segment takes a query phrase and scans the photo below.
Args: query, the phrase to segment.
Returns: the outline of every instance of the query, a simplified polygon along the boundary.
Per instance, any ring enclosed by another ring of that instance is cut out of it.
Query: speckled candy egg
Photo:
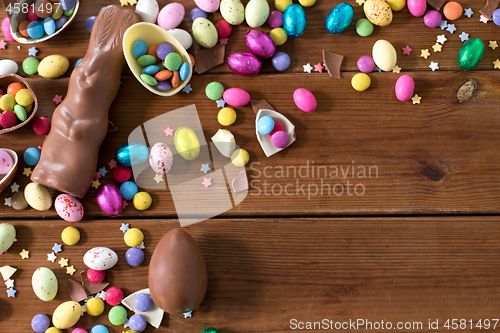
[[[367,0],[363,6],[364,12],[368,20],[374,24],[380,26],[385,26],[389,25],[392,21],[393,16],[391,7],[383,0]]]
[[[266,22],[269,16],[270,9],[268,4],[266,0],[250,0],[247,5],[245,9],[245,18],[248,25],[252,28],[260,27]]]
[[[238,88],[230,88],[225,91],[223,95],[224,101],[231,106],[240,107],[247,105],[250,101],[250,96],[245,90]]]
[[[372,56],[375,63],[381,70],[386,71],[392,71],[397,62],[397,55],[395,50],[391,43],[385,40],[378,40],[374,45],[372,51]]]
[[[173,29],[180,25],[180,24],[184,18],[185,12],[184,8],[181,4],[173,2],[175,3],[170,3],[165,6],[161,10],[158,15],[158,25],[166,30]]]
[[[37,183],[33,182],[26,186],[24,192],[25,198],[28,204],[33,208],[37,210],[44,211],[48,210],[52,205],[52,199],[50,194],[48,190],[43,186]]]
[[[173,161],[173,157],[172,153],[170,149],[166,144],[159,142],[154,145],[151,149],[150,153],[149,160],[151,167],[156,174],[160,174],[164,175],[168,173],[172,167]]]
[[[219,8],[220,0],[194,0],[195,4],[201,9],[206,12],[214,12],[218,10]]]
[[[60,194],[55,200],[54,206],[57,213],[63,220],[70,222],[77,222],[81,221],[84,215],[84,210],[82,204],[74,197],[67,194]]]
[[[106,247],[94,247],[86,252],[83,258],[84,264],[88,267],[97,270],[106,270],[111,268],[118,262],[118,257],[116,253],[112,250]]]
[[[61,55],[50,55],[44,58],[43,58],[38,67],[38,71],[39,75],[45,78],[49,78],[53,79],[62,76],[68,70],[69,66],[69,60],[65,57]]]
[[[253,76],[258,74],[260,70],[262,65],[260,60],[254,55],[250,53],[238,52],[231,54],[228,58],[228,64],[230,68],[234,73],[245,76]]]
[[[76,302],[72,301],[68,301],[59,305],[54,311],[52,319],[54,326],[60,329],[67,329],[73,326],[77,323],[80,318],[82,314],[82,309],[80,304]]]
[[[345,2],[339,4],[331,10],[326,19],[325,24],[326,28],[330,33],[335,34],[341,33],[347,29],[351,23],[353,19],[354,15],[354,10],[352,6]]]
[[[32,285],[34,292],[38,298],[44,301],[49,301],[55,298],[58,290],[58,281],[54,273],[48,268],[44,267],[40,267],[33,273],[32,280]]]
[[[398,100],[402,101],[406,101],[410,99],[413,95],[415,83],[412,77],[408,75],[403,75],[398,78],[398,79],[395,85],[395,93]]]
[[[291,4],[285,9],[283,16],[283,27],[287,35],[291,37],[297,37],[301,36],[304,32],[307,25],[307,21],[305,13],[303,9],[300,5],[295,4]]]
[[[159,13],[159,6],[156,0],[139,0],[137,3],[135,11],[141,16],[144,22],[149,22],[154,24],[157,22],[157,18]]]
[[[412,15],[418,17],[422,16],[425,12],[427,5],[426,0],[408,0],[407,2],[407,6],[409,10]]]
[[[262,58],[268,58],[274,55],[276,48],[273,42],[269,36],[263,32],[259,30],[251,30],[246,34],[245,38],[245,42],[250,51],[256,55]]]
[[[243,5],[240,0],[222,0],[220,4],[220,11],[222,16],[229,24],[234,25],[239,25],[244,21],[245,17],[245,10]]]
[[[313,94],[308,90],[304,88],[300,88],[295,90],[293,97],[294,101],[298,108],[305,112],[311,112],[315,110],[317,106],[317,103],[315,98]]]
[[[472,69],[478,65],[482,59],[484,54],[484,43],[480,39],[476,38],[472,38],[465,42],[459,52],[458,57],[458,62],[460,67],[464,70],[468,70]]]
[[[12,225],[8,223],[3,223],[1,224],[0,225],[0,254],[6,251],[11,247],[14,242],[16,235],[16,231],[13,225]]]
[[[210,48],[214,47],[217,43],[218,39],[217,31],[215,27],[212,22],[204,18],[200,17],[194,20],[192,26],[193,35],[196,41],[202,46],[206,48]]]

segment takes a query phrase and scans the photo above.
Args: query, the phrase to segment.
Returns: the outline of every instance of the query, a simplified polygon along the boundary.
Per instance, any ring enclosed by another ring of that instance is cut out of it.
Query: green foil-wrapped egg
[[[480,39],[476,38],[472,38],[465,42],[459,52],[458,57],[458,62],[460,67],[464,70],[468,70],[472,69],[478,65],[482,59],[484,52],[484,43]]]
[[[199,141],[195,132],[191,128],[185,127],[181,127],[176,130],[174,137],[174,141],[175,147],[180,156],[187,160],[193,160],[199,156],[200,152],[200,146]]]
[[[214,329],[216,328],[209,327],[205,329],[200,333],[219,333],[218,330]]]

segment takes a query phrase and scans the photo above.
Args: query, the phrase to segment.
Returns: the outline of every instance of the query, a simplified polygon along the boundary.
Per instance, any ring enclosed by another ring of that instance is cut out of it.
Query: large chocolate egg
[[[174,229],[169,232],[161,239],[153,253],[149,267],[149,286],[151,295],[154,303],[167,312],[171,314],[178,314],[190,311],[196,308],[204,299],[207,287],[207,273],[205,261],[202,253],[196,242],[188,233],[181,229]]]

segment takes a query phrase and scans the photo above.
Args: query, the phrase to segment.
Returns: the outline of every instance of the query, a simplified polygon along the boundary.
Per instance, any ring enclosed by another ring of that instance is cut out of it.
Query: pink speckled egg
[[[238,88],[231,88],[226,90],[223,94],[223,98],[226,103],[232,106],[239,107],[241,107],[247,105],[250,101],[250,96],[245,90]]]
[[[0,175],[5,175],[11,171],[14,166],[14,163],[12,158],[9,153],[2,149],[0,149]]]
[[[308,90],[304,88],[300,88],[295,90],[293,97],[294,101],[298,108],[305,112],[311,112],[315,110],[317,106],[317,103],[315,98],[313,94]]]
[[[151,149],[149,159],[150,165],[154,172],[157,174],[165,175],[169,172],[172,166],[173,162],[173,155],[170,149],[166,144],[159,142],[154,145]]]
[[[219,9],[220,1],[221,0],[194,0],[195,4],[201,9],[206,12],[214,12],[218,10]]]
[[[166,30],[173,29],[180,25],[185,15],[185,9],[181,4],[173,2],[175,3],[170,3],[163,7],[161,11],[159,12],[157,21],[159,26]]]
[[[261,68],[262,64],[260,60],[254,55],[250,53],[237,52],[232,54],[228,58],[228,64],[230,68],[234,73],[245,76],[253,76],[258,74]]]
[[[106,270],[111,268],[118,262],[118,257],[116,253],[112,250],[106,247],[94,247],[86,252],[83,258],[84,264],[88,267],[97,270]]]
[[[7,39],[14,42],[15,40],[12,36],[10,28],[10,19],[11,18],[7,17],[3,19],[2,24],[2,32]]]
[[[54,206],[57,213],[63,220],[70,222],[77,222],[81,221],[84,215],[84,210],[82,204],[74,197],[67,194],[60,194],[55,200]]]
[[[426,0],[408,0],[407,5],[408,8],[410,12],[413,16],[419,17],[423,15],[425,13],[427,5]]]
[[[252,30],[246,33],[245,42],[250,51],[256,55],[263,58],[268,58],[274,55],[276,48],[271,38],[265,33],[259,30]]]
[[[410,99],[413,95],[415,83],[412,77],[408,75],[403,75],[398,78],[398,79],[395,85],[395,89],[396,97],[401,101],[406,101]]]

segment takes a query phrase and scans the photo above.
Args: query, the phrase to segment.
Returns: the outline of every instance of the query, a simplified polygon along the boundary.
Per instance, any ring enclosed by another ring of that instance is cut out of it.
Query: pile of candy
[[[0,89],[0,108],[2,112],[0,116],[0,125],[6,129],[14,126],[19,123],[26,121],[31,110],[32,112],[34,100],[30,92],[25,85],[19,82],[14,82],[10,84],[9,83],[5,95],[3,90]]]

